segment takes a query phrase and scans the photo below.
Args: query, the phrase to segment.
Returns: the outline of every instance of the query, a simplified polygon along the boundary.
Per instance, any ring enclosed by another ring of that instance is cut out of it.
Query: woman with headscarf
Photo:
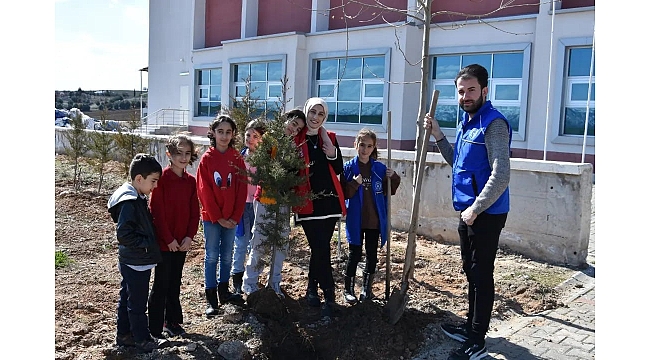
[[[321,306],[321,316],[331,318],[332,306],[335,302],[335,287],[331,264],[331,252],[330,243],[336,224],[346,211],[343,193],[338,176],[343,171],[343,161],[341,152],[334,132],[327,131],[322,127],[328,116],[328,106],[324,99],[315,97],[307,100],[304,109],[307,120],[306,125],[295,138],[308,167],[301,171],[306,178],[305,183],[296,190],[301,194],[306,194],[310,191],[314,196],[299,207],[294,207],[293,211],[296,215],[296,223],[302,225],[306,237],[311,251],[306,298],[310,306]],[[318,289],[319,285],[323,293],[325,301],[321,304]]]

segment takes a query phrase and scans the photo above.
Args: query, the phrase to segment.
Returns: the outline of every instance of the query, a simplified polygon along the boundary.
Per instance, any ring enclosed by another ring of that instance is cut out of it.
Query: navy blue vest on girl
[[[458,124],[454,152],[454,158],[452,170],[452,195],[454,210],[463,211],[473,204],[487,182],[492,171],[485,143],[485,132],[490,123],[496,119],[506,120],[509,132],[509,148],[512,137],[512,130],[505,116],[492,107],[491,101],[486,101],[470,121],[469,115],[465,112],[463,121]],[[509,212],[509,186],[500,197],[485,212],[489,214],[500,214]]]

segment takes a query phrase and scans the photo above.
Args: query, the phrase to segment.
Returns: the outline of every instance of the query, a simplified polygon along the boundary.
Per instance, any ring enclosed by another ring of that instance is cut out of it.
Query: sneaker
[[[278,296],[283,299],[285,296],[280,286],[280,283],[271,283],[271,287]]]
[[[119,346],[135,346],[135,342],[133,338],[131,333],[129,331],[129,333],[121,335],[119,333],[116,337],[116,345]]]
[[[163,327],[163,332],[167,333],[170,337],[181,336],[185,335],[186,331],[182,328],[180,324],[174,323],[165,323]]]
[[[331,318],[332,314],[332,310],[331,305],[329,301],[324,301],[322,306],[321,307],[321,318]]]
[[[470,341],[466,341],[462,347],[451,353],[447,360],[476,360],[481,359],[489,355],[486,348],[485,343],[481,344],[475,343]]]
[[[242,286],[242,290],[245,295],[249,295],[257,291],[259,291],[259,286],[256,284],[246,284],[246,283]]]
[[[321,304],[320,298],[316,291],[314,291],[308,288],[306,296],[309,306],[315,307],[319,307]]]
[[[442,324],[441,327],[443,333],[452,339],[462,342],[468,341],[469,336],[468,331],[465,325],[459,326],[450,324]]]
[[[148,353],[156,349],[163,348],[170,344],[168,340],[163,338],[159,338],[152,335],[148,335],[150,336],[144,340],[139,342],[135,342],[135,346],[140,350],[140,352]]]

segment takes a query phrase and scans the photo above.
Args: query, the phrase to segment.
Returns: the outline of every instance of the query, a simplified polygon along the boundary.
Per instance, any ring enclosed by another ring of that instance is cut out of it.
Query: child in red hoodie
[[[237,225],[243,214],[247,196],[247,178],[244,161],[240,154],[234,147],[234,138],[237,131],[236,125],[232,118],[225,114],[219,114],[212,122],[209,127],[210,147],[202,156],[197,169],[197,178],[198,196],[202,206],[201,214],[203,223],[205,242],[205,292],[208,305],[206,312],[207,317],[216,315],[219,304],[235,301],[241,301],[241,297],[231,293],[228,289],[232,264],[234,239]],[[219,265],[219,273],[217,278],[217,261]]]
[[[157,187],[152,191],[149,207],[153,216],[157,239],[162,255],[163,261],[156,266],[154,279],[148,305],[149,313],[149,326],[151,334],[160,338],[164,330],[169,336],[181,336],[185,334],[185,330],[181,326],[183,319],[180,297],[180,292],[182,273],[187,253],[198,230],[199,220],[199,204],[197,194],[196,178],[186,171],[186,167],[193,164],[198,158],[196,148],[190,137],[184,134],[179,134],[170,137],[166,146],[166,154],[169,159],[170,163],[163,171]]]

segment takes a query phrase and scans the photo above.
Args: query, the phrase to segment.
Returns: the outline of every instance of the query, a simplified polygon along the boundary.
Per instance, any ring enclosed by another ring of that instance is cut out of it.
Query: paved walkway
[[[503,322],[492,319],[486,340],[489,356],[483,358],[489,360],[501,359],[514,360],[584,360],[595,359],[595,214],[595,186],[592,195],[592,206],[591,227],[587,258],[588,268],[577,272],[569,279],[557,287],[562,295],[559,300],[567,306],[529,316],[516,316]],[[412,360],[445,360],[451,352],[459,347],[459,343],[448,338],[442,334],[437,334],[429,339],[429,346],[425,346]]]
[[[486,340],[490,356],[483,359],[503,359],[514,360],[547,359],[558,360],[595,359],[595,216],[595,187],[592,196],[592,216],[589,249],[587,261],[590,266],[585,270],[576,273],[569,279],[559,286],[559,290],[565,295],[562,302],[568,306],[550,310],[534,316],[516,317],[491,329]]]

